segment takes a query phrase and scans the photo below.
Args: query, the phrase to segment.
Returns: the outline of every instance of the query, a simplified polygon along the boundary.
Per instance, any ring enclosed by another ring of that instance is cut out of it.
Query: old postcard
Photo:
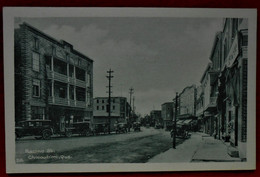
[[[93,172],[177,171],[228,170],[242,170],[255,169],[256,142],[255,138],[256,104],[256,9],[204,9],[150,8],[59,8],[5,7],[4,12],[4,47],[6,158],[7,173]]]

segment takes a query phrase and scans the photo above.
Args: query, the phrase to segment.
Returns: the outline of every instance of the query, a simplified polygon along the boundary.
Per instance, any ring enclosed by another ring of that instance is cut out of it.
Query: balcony
[[[68,82],[68,78],[67,75],[65,75],[49,70],[47,70],[47,78],[49,79],[53,79],[58,81],[67,83]]]
[[[77,107],[86,108],[86,102],[82,101],[76,101],[76,105]]]
[[[51,104],[57,105],[68,106],[68,100],[66,98],[54,97],[49,97],[48,99],[48,103]]]
[[[76,86],[77,86],[85,88],[86,86],[86,82],[78,79],[76,79]]]
[[[70,99],[69,101],[67,98],[53,97],[49,97],[48,99],[48,103],[51,105],[69,106],[71,107],[86,108],[86,102],[82,101],[77,101]]]

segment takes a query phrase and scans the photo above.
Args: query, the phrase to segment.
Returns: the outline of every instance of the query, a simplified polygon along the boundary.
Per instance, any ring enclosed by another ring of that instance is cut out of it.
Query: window
[[[39,119],[43,120],[45,117],[45,111],[44,107],[31,106],[31,115],[32,117],[31,118],[32,120]]]
[[[76,100],[79,101],[87,101],[85,100],[86,98],[86,89],[85,88],[77,87],[76,88]]]
[[[104,103],[104,100],[102,100],[102,103]]]
[[[75,86],[71,85],[69,87],[70,91],[69,89],[69,95],[71,100],[74,100],[74,87]]]
[[[104,110],[104,106],[102,106],[102,110]]]
[[[53,96],[52,93],[52,83],[50,81],[49,86],[49,90],[48,88],[49,94],[49,96],[52,97]]]
[[[35,38],[34,39],[33,44],[33,48],[38,50],[39,48],[39,39]]]
[[[67,98],[67,84],[61,82],[55,81],[54,84],[54,96],[56,97],[63,98]]]
[[[40,81],[35,79],[33,81],[33,97],[40,97]]]
[[[86,80],[85,75],[85,70],[81,69],[76,67],[76,78],[80,80],[85,81]]]
[[[56,47],[53,46],[52,49],[52,55],[55,56],[56,54]]]
[[[97,98],[96,102],[99,103],[99,100]]]
[[[113,110],[115,110],[115,106],[113,104]]]
[[[96,109],[99,110],[99,106],[98,105]]]
[[[39,53],[33,52],[32,55],[32,59],[33,59],[32,63],[33,67],[33,70],[39,72],[39,66],[40,58]]]
[[[54,59],[54,71],[61,74],[66,75],[67,75],[67,63],[55,58]]]
[[[74,66],[70,64],[69,67],[69,77],[74,77]]]

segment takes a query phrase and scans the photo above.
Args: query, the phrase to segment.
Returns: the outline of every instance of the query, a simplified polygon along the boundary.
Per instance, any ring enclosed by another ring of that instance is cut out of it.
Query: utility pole
[[[133,118],[135,119],[135,107],[134,103],[135,101],[135,97],[133,95]],[[134,121],[135,121],[136,120],[134,120]]]
[[[175,103],[175,113],[174,124],[173,129],[174,127],[173,134],[173,148],[176,149],[176,140],[177,126],[177,118],[178,104],[178,92],[176,92]]]
[[[109,124],[108,129],[109,135],[110,133],[110,129],[111,119],[110,121],[111,117],[111,86],[112,88],[111,83],[111,79],[113,78],[112,73],[115,72],[110,69],[108,72],[107,70],[108,76],[105,77],[107,77],[109,81],[108,90],[109,97],[108,98],[108,103],[107,107],[108,115],[108,120]]]
[[[132,94],[134,93],[134,89],[132,87],[129,89],[130,99],[130,106],[132,110],[131,100],[132,102]]]
[[[133,95],[133,114],[135,111],[135,107],[134,103],[135,101],[135,97]]]
[[[128,126],[128,131],[130,131],[130,125],[132,114],[132,104],[131,106],[132,94],[134,93],[134,89],[132,87],[129,89],[130,99],[130,112]]]

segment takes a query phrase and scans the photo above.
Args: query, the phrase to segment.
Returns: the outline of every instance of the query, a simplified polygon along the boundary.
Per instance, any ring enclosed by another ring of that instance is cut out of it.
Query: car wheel
[[[46,140],[50,139],[51,138],[52,132],[49,130],[44,130],[42,134],[42,138]]]
[[[65,136],[67,137],[71,137],[72,136],[72,132],[70,131],[66,131]]]

